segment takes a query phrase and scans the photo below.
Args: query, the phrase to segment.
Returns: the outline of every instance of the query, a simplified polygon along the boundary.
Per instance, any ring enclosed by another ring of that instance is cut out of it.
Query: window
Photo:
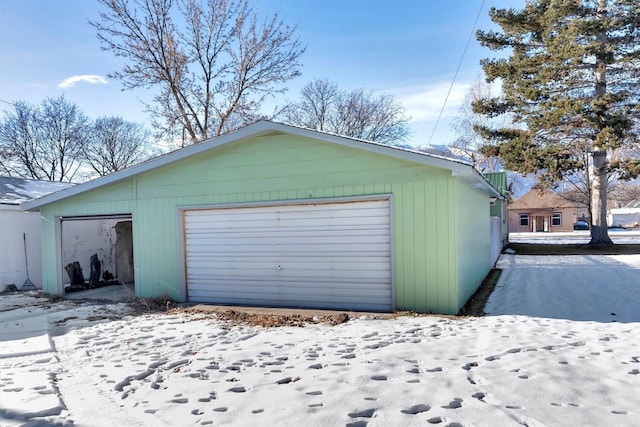
[[[552,226],[561,226],[561,222],[562,222],[561,218],[561,213],[556,213],[552,214]]]
[[[520,226],[528,226],[529,224],[529,215],[527,214],[520,214]]]

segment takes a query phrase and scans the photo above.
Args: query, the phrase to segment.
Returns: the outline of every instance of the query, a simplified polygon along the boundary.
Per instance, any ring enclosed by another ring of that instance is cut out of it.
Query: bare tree
[[[79,158],[81,145],[86,141],[88,134],[88,119],[77,106],[68,102],[64,97],[46,99],[38,107],[22,102],[13,103],[13,110],[6,111],[3,119],[0,123],[0,149],[3,153],[0,166],[2,172],[12,176],[54,181],[71,181],[79,170],[80,164]]]
[[[103,117],[96,120],[91,127],[91,136],[86,144],[82,145],[82,161],[101,177],[123,169],[145,160],[148,156],[146,145],[151,133],[138,123],[128,122],[120,117]]]
[[[110,75],[120,80],[126,89],[145,88],[158,88],[153,105],[147,105],[148,110],[154,114],[164,134],[181,140],[181,145],[188,145],[226,132],[253,120],[267,96],[286,91],[281,85],[300,74],[299,59],[304,50],[295,34],[295,29],[284,24],[277,13],[262,22],[245,0],[98,0],[106,9],[97,22],[92,22],[104,49],[128,61],[123,69]]]
[[[285,107],[284,119],[289,123],[308,128],[323,131],[331,129],[330,119],[337,108],[336,104],[340,96],[338,89],[337,84],[326,79],[317,79],[305,85],[300,92],[300,100],[296,103],[291,103]]]
[[[485,116],[474,112],[472,107],[473,103],[490,96],[496,91],[496,88],[479,77],[472,83],[459,110],[459,115],[453,122],[451,126],[457,136],[451,146],[462,152],[477,169],[481,172],[495,172],[499,163],[499,158],[486,149],[492,147],[491,141],[486,140],[484,135],[477,130],[480,127],[504,125],[507,119],[503,118],[498,119]],[[496,123],[499,119],[501,123]]]
[[[608,185],[608,205],[612,208],[620,208],[625,207],[631,204],[640,202],[640,186],[638,180],[631,182],[619,180]]]
[[[400,104],[390,95],[382,95],[376,96],[370,91],[359,89],[350,92],[339,90],[336,84],[326,79],[317,79],[310,82],[300,91],[300,101],[290,103],[282,110],[282,120],[294,125],[361,139],[388,144],[400,143],[408,138],[409,132],[408,118],[405,113],[404,107]]]

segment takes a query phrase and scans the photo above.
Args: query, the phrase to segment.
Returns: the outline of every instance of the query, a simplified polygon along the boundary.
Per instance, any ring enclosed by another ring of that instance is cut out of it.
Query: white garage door
[[[391,261],[391,244],[389,200],[351,202],[192,210],[185,211],[186,268],[188,301],[227,304],[388,311],[392,310]]]

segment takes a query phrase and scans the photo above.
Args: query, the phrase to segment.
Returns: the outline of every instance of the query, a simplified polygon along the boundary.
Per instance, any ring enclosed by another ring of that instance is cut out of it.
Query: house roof
[[[640,209],[640,200],[636,200],[632,202],[631,202],[625,206],[625,208],[634,209]]]
[[[234,131],[182,149],[171,152],[123,170],[38,199],[24,203],[22,207],[26,210],[36,210],[43,206],[89,191],[101,188],[113,184],[171,163],[251,137],[271,135],[292,135],[311,138],[334,144],[356,148],[443,169],[451,170],[452,174],[472,187],[484,192],[493,197],[502,198],[499,191],[471,165],[464,162],[411,150],[358,139],[345,137],[329,133],[317,131],[269,121],[261,120]]]
[[[46,181],[4,176],[0,176],[0,204],[5,205],[19,205],[24,202],[57,192],[74,185],[71,183]]]
[[[544,209],[549,210],[567,208],[584,207],[584,204],[577,202],[567,200],[558,194],[550,190],[546,189],[534,188],[520,198],[511,203],[508,207],[509,210],[539,210]]]

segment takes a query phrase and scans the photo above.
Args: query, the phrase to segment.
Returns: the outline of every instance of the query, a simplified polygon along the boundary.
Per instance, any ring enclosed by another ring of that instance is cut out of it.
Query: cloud
[[[86,82],[92,84],[107,84],[107,80],[103,77],[98,75],[76,75],[78,76],[73,76],[66,79],[59,83],[57,86],[61,88],[70,88],[74,86],[80,82]]]
[[[460,109],[470,88],[474,83],[474,79],[458,79],[453,86],[447,98],[451,82],[445,78],[438,78],[431,82],[419,82],[407,85],[396,85],[379,92],[391,94],[405,109],[410,119],[409,123],[412,130],[412,134],[407,142],[411,145],[418,146],[427,143],[447,143],[455,140],[455,134],[451,127],[451,123],[461,114]],[[440,120],[436,123],[440,114],[442,109]],[[446,98],[446,106],[442,108]]]
[[[446,98],[446,104],[441,117],[453,117],[457,115],[471,84],[470,82],[461,82],[454,85],[447,99],[447,95],[450,86],[450,82],[440,82],[433,84],[427,84],[401,88],[394,91],[396,99],[404,106],[409,116],[416,122],[436,120],[442,109]]]

